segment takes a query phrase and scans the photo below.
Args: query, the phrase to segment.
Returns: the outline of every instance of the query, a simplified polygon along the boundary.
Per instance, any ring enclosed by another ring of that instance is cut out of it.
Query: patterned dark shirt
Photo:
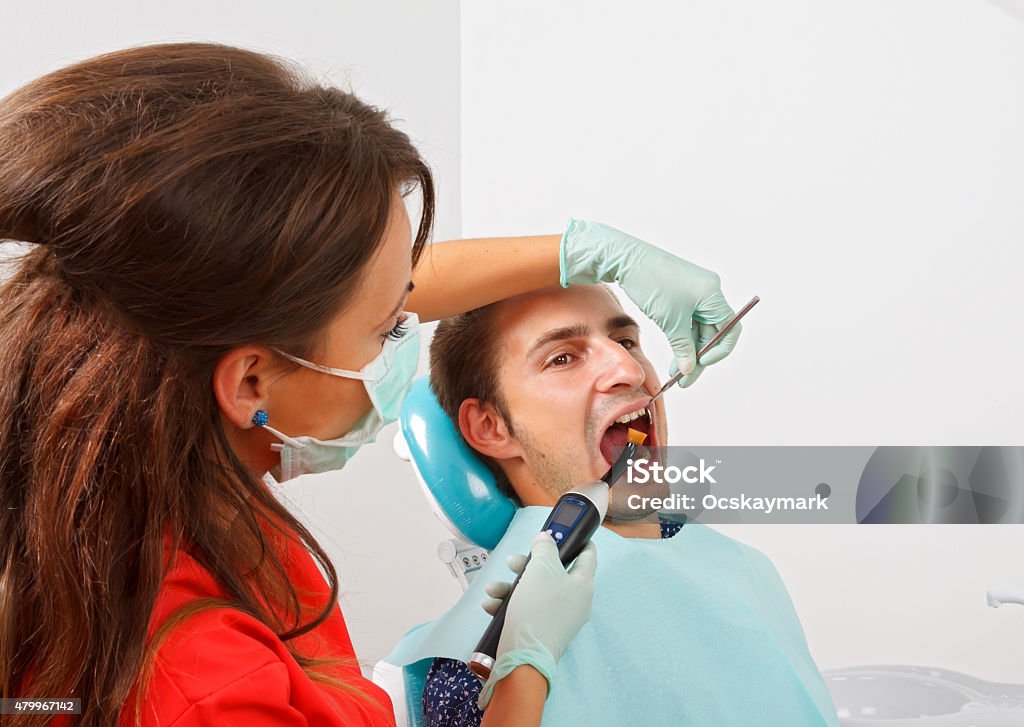
[[[479,727],[484,713],[477,707],[477,699],[483,683],[471,672],[466,664],[455,659],[439,658],[434,660],[427,676],[422,698],[422,706],[428,727]],[[682,527],[682,523],[662,518],[660,521],[662,538],[672,538]]]

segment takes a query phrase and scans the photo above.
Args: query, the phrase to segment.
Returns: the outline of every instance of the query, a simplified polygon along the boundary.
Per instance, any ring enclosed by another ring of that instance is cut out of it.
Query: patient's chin
[[[605,518],[605,524],[616,525],[622,525],[640,522],[648,522],[656,520],[659,510],[647,507],[636,508],[630,507],[626,502],[610,502],[608,511]]]
[[[661,502],[651,503],[662,500],[670,494],[668,485],[663,483],[656,484],[652,483],[643,484],[631,483],[625,475],[610,489],[608,520],[625,522],[648,519],[658,514]]]

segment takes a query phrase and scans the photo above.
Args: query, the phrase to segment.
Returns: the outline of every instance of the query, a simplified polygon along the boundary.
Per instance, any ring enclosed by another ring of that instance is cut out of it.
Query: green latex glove
[[[732,351],[743,326],[738,322],[698,363],[695,353],[716,335],[719,330],[735,313],[722,295],[720,278],[716,273],[677,257],[668,252],[601,223],[572,219],[561,240],[560,257],[561,286],[617,282],[628,296],[667,336],[676,357],[670,375],[680,371],[686,372],[678,384],[682,387],[690,386],[707,366],[722,360]]]
[[[491,697],[495,684],[519,666],[528,664],[536,669],[547,679],[549,693],[556,669],[556,664],[577,632],[590,618],[594,587],[593,579],[597,563],[596,548],[592,542],[586,545],[567,572],[560,561],[557,548],[550,535],[541,531],[534,540],[528,565],[526,556],[513,556],[508,559],[509,568],[522,576],[509,602],[493,668],[478,697],[479,708],[485,709]],[[511,583],[494,582],[486,585],[485,590],[490,597],[483,602],[484,609],[493,616],[511,588]]]

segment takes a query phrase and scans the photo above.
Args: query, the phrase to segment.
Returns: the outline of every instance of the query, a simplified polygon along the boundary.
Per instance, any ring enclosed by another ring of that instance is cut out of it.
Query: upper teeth
[[[647,415],[648,411],[646,407],[640,409],[631,413],[626,414],[614,420],[618,423],[626,424],[638,418],[638,417]]]

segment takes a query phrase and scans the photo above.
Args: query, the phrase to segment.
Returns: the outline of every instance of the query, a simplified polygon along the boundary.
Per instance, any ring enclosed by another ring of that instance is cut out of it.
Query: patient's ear
[[[480,453],[498,460],[511,458],[522,454],[522,450],[517,440],[511,435],[504,419],[491,403],[483,404],[477,398],[470,398],[463,401],[459,410],[458,423],[460,431],[469,445]]]

